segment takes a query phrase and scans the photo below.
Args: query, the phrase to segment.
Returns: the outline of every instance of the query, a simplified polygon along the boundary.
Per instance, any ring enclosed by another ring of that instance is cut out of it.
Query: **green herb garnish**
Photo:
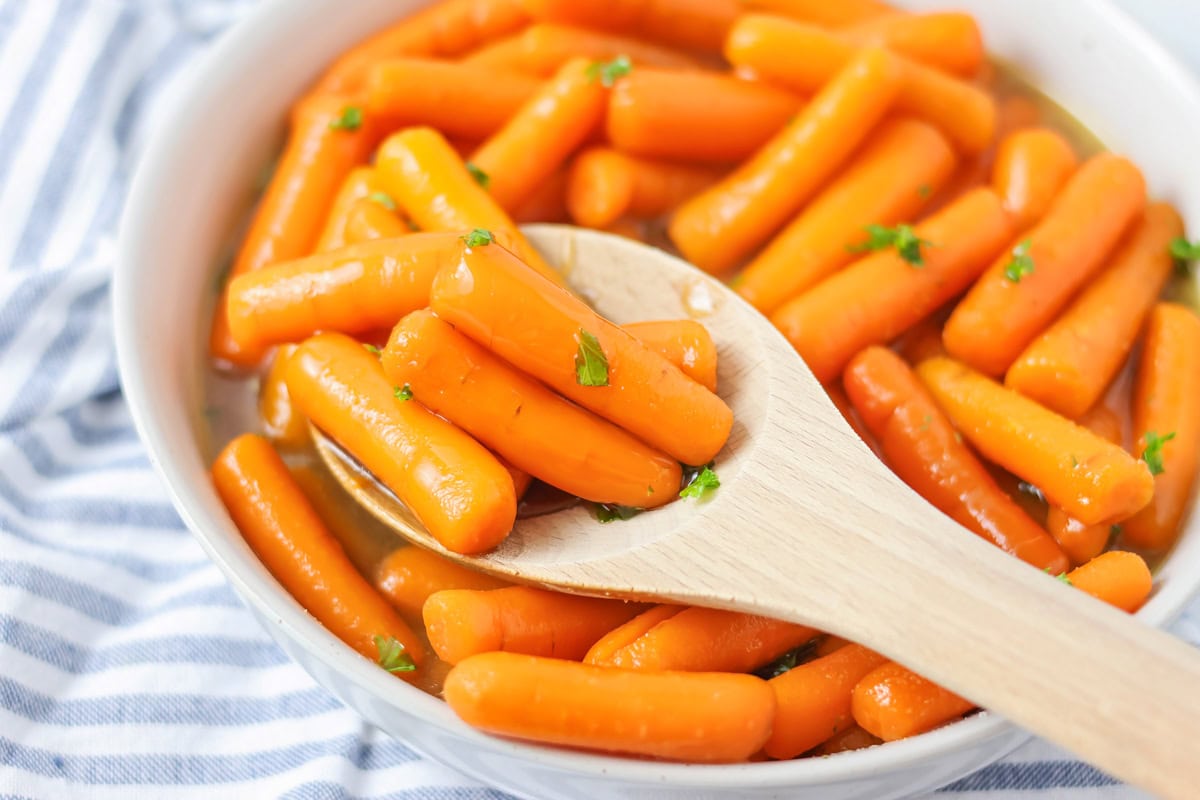
[[[1176,433],[1172,432],[1162,436],[1154,432],[1146,432],[1144,439],[1144,445],[1141,458],[1147,465],[1152,475],[1157,476],[1165,471],[1163,463],[1163,448],[1165,444],[1176,437]]]
[[[872,224],[865,228],[869,239],[864,243],[848,246],[848,250],[852,252],[875,251],[894,248],[900,257],[914,267],[923,267],[925,263],[921,248],[934,246],[932,242],[919,238],[911,226],[902,224],[891,228],[882,225]]]
[[[465,165],[467,170],[479,185],[486,190],[490,185],[490,175],[473,163],[468,161]]]
[[[378,204],[390,211],[397,211],[397,205],[394,199],[386,193],[381,191],[369,194],[366,199],[370,201]]]
[[[378,652],[377,663],[390,673],[409,672],[416,670],[416,664],[402,643],[393,637],[386,637],[376,634],[373,639]]]
[[[587,331],[581,328],[577,335],[578,348],[575,358],[575,364],[577,383],[582,386],[601,387],[609,385],[608,361],[596,337]]]
[[[597,520],[601,523],[609,523],[615,521],[626,521],[642,513],[644,509],[635,507],[611,504],[602,504],[598,503],[593,505]]]
[[[411,400],[413,396],[413,392],[410,385],[406,383],[401,388],[400,386],[394,387],[394,397],[401,401],[406,401]]]
[[[374,355],[378,355],[381,353],[380,348],[372,344],[368,343],[363,343],[363,348],[368,352]]]
[[[346,105],[341,111],[340,116],[329,123],[330,129],[339,130],[354,131],[359,129],[363,122],[363,111],[361,107],[353,105]]]
[[[680,492],[678,497],[700,499],[720,487],[720,479],[710,465],[704,467],[691,478]]]
[[[1013,283],[1019,283],[1024,276],[1031,274],[1035,271],[1035,265],[1032,256],[1030,255],[1031,241],[1027,239],[1019,243],[1011,252],[1011,259],[1005,268],[1004,273],[1006,279]]]
[[[459,238],[464,242],[468,248],[473,248],[486,246],[494,242],[494,237],[492,233],[486,229],[476,228],[469,233]]]
[[[811,660],[822,637],[816,637],[803,644],[786,652],[774,660],[754,671],[755,675],[766,680],[777,677]]]
[[[603,86],[611,88],[617,79],[630,73],[633,65],[628,56],[622,55],[609,62],[593,62],[587,69],[587,77],[593,81],[599,80]]]
[[[1175,237],[1170,243],[1169,250],[1174,259],[1177,273],[1186,276],[1190,274],[1190,263],[1200,260],[1200,241],[1190,243],[1185,237]]]

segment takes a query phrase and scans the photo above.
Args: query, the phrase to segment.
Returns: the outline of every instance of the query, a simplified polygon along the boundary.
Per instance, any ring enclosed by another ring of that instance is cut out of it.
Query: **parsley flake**
[[[930,197],[932,193],[932,187],[928,184],[922,184],[918,187],[917,192],[918,196],[922,199],[926,199]]]
[[[629,56],[621,55],[610,62],[593,62],[587,69],[586,75],[592,82],[599,80],[604,87],[611,88],[617,79],[630,73],[633,66]]]
[[[476,228],[469,233],[459,238],[464,242],[468,248],[473,248],[486,246],[494,242],[494,237],[492,233],[486,229]]]
[[[629,506],[598,503],[594,505],[594,510],[598,521],[603,524],[609,523],[615,521],[626,521],[642,513],[645,509]]]
[[[353,105],[347,105],[342,110],[338,118],[330,121],[329,125],[330,129],[336,130],[355,131],[359,129],[363,122],[363,108]]]
[[[397,205],[395,201],[391,196],[384,192],[380,191],[369,194],[366,199],[377,204],[382,206],[390,211],[397,211]]]
[[[409,383],[405,383],[402,388],[401,386],[394,387],[394,397],[401,401],[410,401],[413,397],[413,392]]]
[[[372,344],[368,343],[363,343],[363,348],[368,352],[374,355],[378,355],[381,353],[380,348]]]
[[[1123,527],[1119,524],[1114,524],[1110,526],[1110,536],[1118,536],[1122,535],[1123,531]]]
[[[1012,258],[1006,266],[1004,272],[1005,279],[1013,283],[1019,283],[1024,276],[1031,274],[1035,271],[1034,260],[1030,254],[1031,242],[1028,238],[1018,244],[1011,252]]]
[[[393,637],[387,637],[376,634],[373,639],[378,652],[377,663],[384,669],[392,673],[415,671],[416,667],[414,660],[400,641]]]
[[[1200,241],[1192,242],[1181,236],[1173,238],[1169,245],[1170,253],[1175,260],[1176,270],[1180,275],[1190,275],[1190,263],[1200,260]]]
[[[467,161],[465,167],[474,179],[483,189],[487,190],[490,185],[490,175],[472,162]]]
[[[925,267],[925,262],[921,248],[934,246],[932,242],[919,238],[911,226],[902,224],[891,228],[882,225],[872,224],[865,228],[869,239],[864,243],[848,246],[849,252],[875,251],[894,248],[900,257],[914,267]]]
[[[1146,432],[1144,439],[1144,445],[1141,458],[1148,466],[1152,475],[1161,475],[1165,470],[1163,463],[1163,448],[1165,444],[1176,437],[1176,432],[1171,432],[1162,436],[1154,432]]]
[[[1072,586],[1073,584],[1071,580],[1069,579],[1068,574],[1064,572],[1055,577],[1056,579],[1061,582],[1068,586]]]
[[[691,478],[679,494],[679,498],[691,498],[700,499],[720,487],[720,479],[710,466],[705,466]]]
[[[596,336],[581,328],[577,335],[578,348],[575,358],[576,380],[580,386],[601,387],[609,385],[609,367],[607,359]]]

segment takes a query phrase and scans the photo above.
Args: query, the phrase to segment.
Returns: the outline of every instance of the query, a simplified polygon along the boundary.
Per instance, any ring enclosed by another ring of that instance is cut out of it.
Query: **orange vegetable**
[[[534,191],[513,213],[514,220],[520,224],[537,222],[552,223],[565,223],[569,221],[567,205],[568,169],[564,167],[557,170],[537,187]]]
[[[351,171],[344,180],[326,217],[325,223],[314,249],[314,253],[323,253],[339,249],[348,243],[345,235],[349,217],[352,209],[358,201],[382,191],[382,187],[372,167],[359,167]]]
[[[717,348],[708,331],[702,324],[693,320],[672,320],[629,323],[622,327],[650,349],[660,354],[690,377],[712,392],[717,390]]]
[[[705,673],[644,673],[508,653],[492,653],[476,655],[456,665],[445,681],[444,697],[452,709],[467,723],[491,733],[552,744],[698,763],[742,762],[758,751],[769,734],[775,711],[775,697],[766,682],[753,676]]]
[[[646,606],[619,600],[585,597],[523,586],[511,586],[493,590],[449,589],[433,593],[424,604],[422,613],[430,643],[440,658],[452,664],[479,653],[500,651],[579,661],[600,637],[639,614]]]
[[[1107,153],[1093,157],[1073,175],[1042,220],[1012,252],[1006,252],[982,276],[949,318],[944,333],[946,348],[954,356],[988,375],[1002,375],[1037,335],[1042,332],[1101,265],[1130,223],[1141,213],[1145,203],[1145,183],[1137,167],[1124,158]],[[1026,268],[1013,262],[1021,256]]]
[[[575,158],[570,168],[567,201],[571,217],[580,225],[603,229],[625,216],[652,218],[666,213],[714,183],[721,174],[715,169],[664,161],[637,158],[606,147],[594,147],[583,152]]]
[[[1046,528],[1059,544],[1070,560],[1071,564],[1076,566],[1087,562],[1101,553],[1106,547],[1112,535],[1112,526],[1108,524],[1085,525],[1058,508],[1051,506],[1047,509]],[[1114,412],[1103,406],[1097,406],[1079,420],[1080,424],[1108,441],[1121,445],[1123,436],[1121,421]]]
[[[1119,447],[1021,395],[948,358],[932,358],[919,365],[917,371],[927,388],[961,434],[986,458],[1041,489],[1047,500],[1088,525],[1123,520],[1149,504],[1155,484],[1147,467]]]
[[[1150,506],[1123,524],[1125,541],[1135,547],[1160,551],[1170,546],[1179,534],[1180,524],[1191,502],[1200,454],[1200,322],[1193,311],[1181,305],[1160,303],[1151,312],[1136,378],[1133,407],[1133,424],[1137,439],[1137,452],[1146,453],[1154,434],[1160,441],[1174,434],[1159,447],[1162,471],[1154,477],[1154,496]]]
[[[896,355],[883,347],[870,347],[853,358],[844,377],[846,391],[863,421],[882,446],[884,459],[900,478],[940,510],[976,534],[1035,567],[1059,574],[1069,566],[1066,556],[1049,535],[1024,512],[1011,497],[998,486],[985,467],[959,439],[954,428],[909,367]]]
[[[477,590],[482,591],[505,588],[512,585],[502,579],[464,567],[436,553],[418,546],[404,546],[396,549],[379,564],[374,577],[374,585],[405,618],[420,620],[425,601],[432,595],[443,590]]]
[[[1169,249],[1171,240],[1183,234],[1183,224],[1177,212],[1168,203],[1151,204],[1102,273],[1082,291],[1066,311],[1023,351],[1006,373],[1006,385],[1069,417],[1077,418],[1095,405],[1124,363],[1153,304],[1172,272],[1173,262]]]
[[[350,208],[346,222],[345,239],[348,246],[383,239],[394,239],[406,236],[413,232],[407,222],[395,211],[388,208],[375,200],[366,199],[355,202]]]
[[[319,459],[300,459],[288,468],[294,480],[327,528],[344,549],[347,557],[361,575],[369,576],[385,554],[395,547],[395,534],[381,525],[365,508],[349,500],[346,491]]]
[[[890,341],[966,289],[1012,237],[1011,221],[995,194],[985,188],[970,192],[914,228],[916,237],[933,244],[921,247],[922,266],[910,263],[892,248],[871,254],[821,282],[776,311],[770,319],[799,351],[819,380],[826,381],[836,377],[855,354],[867,346]]]
[[[514,466],[566,492],[596,502],[638,507],[657,507],[677,497],[682,474],[678,462],[649,447],[616,426],[566,400],[463,335],[427,310],[411,313],[397,325],[383,354],[383,368],[392,385],[409,385],[416,399],[430,410],[454,423]]]
[[[836,734],[813,751],[814,756],[825,756],[862,749],[880,744],[882,740],[856,725],[851,725]]]
[[[854,688],[851,702],[853,717],[860,727],[886,742],[905,738],[928,731],[959,718],[976,706],[971,703],[898,664],[890,662],[877,668],[862,678]]]
[[[1150,595],[1153,587],[1153,577],[1145,561],[1135,553],[1120,551],[1110,551],[1101,554],[1067,574],[1067,580],[1076,588],[1122,610],[1132,613],[1138,610]]]
[[[270,366],[259,387],[258,400],[259,417],[262,421],[265,434],[276,446],[288,449],[298,449],[307,446],[310,442],[307,421],[292,402],[286,386],[285,378],[287,361],[294,349],[293,345],[283,345],[275,351]]]
[[[600,665],[608,664],[616,652],[631,644],[655,626],[683,611],[684,607],[675,605],[661,604],[642,612],[632,619],[607,633],[592,646],[582,660],[586,663]]]
[[[581,27],[543,23],[531,25],[524,31],[510,38],[496,42],[465,59],[465,64],[493,69],[502,68],[540,77],[549,77],[570,60],[581,57],[600,62],[608,62],[622,56],[627,57],[636,67],[647,66],[684,70],[698,68],[698,61],[680,52],[633,38]]]
[[[826,184],[827,180],[841,167],[889,109],[899,87],[901,71],[894,57],[881,50],[867,49],[850,61],[828,82],[798,116],[734,172],[678,209],[668,229],[673,242],[695,265],[714,273],[728,270],[764,243]]]
[[[1018,230],[1025,230],[1038,223],[1052,205],[1056,196],[1078,167],[1078,159],[1071,144],[1060,134],[1047,128],[1026,128],[1009,134],[1000,143],[992,170],[992,184],[1005,203],[1007,210],[1013,214]]]
[[[972,78],[984,63],[986,56],[978,24],[970,14],[959,12],[941,12],[924,14],[893,14],[876,16],[838,31],[849,41],[860,46],[883,46],[916,62],[965,78]]]
[[[872,19],[893,15],[897,12],[893,7],[877,0],[788,0],[742,0],[742,4],[747,8],[792,18],[823,26],[842,27],[868,21]]]
[[[431,305],[436,313],[459,331],[569,399],[624,428],[639,439],[686,464],[707,464],[721,449],[732,427],[732,413],[721,399],[683,374],[680,370],[621,329],[596,314],[585,303],[530,270],[505,248],[492,245],[468,250],[457,268],[442,271],[435,279]],[[606,379],[607,385],[581,385],[575,364],[587,336],[593,337],[608,365],[594,380]]]
[[[294,481],[283,461],[264,438],[246,433],[226,446],[214,462],[212,476],[218,493],[248,544],[271,574],[310,613],[333,634],[373,662],[380,658],[374,636],[397,639],[419,667],[426,654],[415,634],[378,593],[361,577]]]
[[[324,333],[305,341],[288,361],[287,385],[295,402],[315,425],[332,437],[400,498],[439,542],[452,551],[471,554],[489,550],[505,538],[515,522],[516,500],[512,478],[496,458],[470,437],[416,403],[398,400],[376,357],[358,343],[342,334]]]
[[[914,365],[930,357],[946,355],[942,342],[942,328],[947,312],[944,308],[938,312],[921,320],[896,339],[892,347],[908,364]]]
[[[525,10],[537,19],[625,33],[653,41],[659,41],[687,49],[718,51],[725,35],[740,10],[737,0],[519,0]]]
[[[956,161],[952,148],[935,128],[915,120],[900,118],[883,123],[852,162],[751,261],[736,283],[737,292],[766,314],[771,313],[793,297],[816,284],[856,257],[852,247],[865,240],[864,228],[874,224],[887,226],[912,218],[951,175]]]

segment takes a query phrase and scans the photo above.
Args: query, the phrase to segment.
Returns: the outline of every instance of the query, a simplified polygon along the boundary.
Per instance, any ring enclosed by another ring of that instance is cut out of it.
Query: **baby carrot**
[[[1056,196],[1078,167],[1078,159],[1071,144],[1060,134],[1048,128],[1026,128],[1010,134],[1001,141],[997,151],[991,174],[992,185],[1004,201],[1007,210],[1014,215],[1017,230],[1026,230],[1040,221],[1052,204]]]
[[[609,62],[623,55],[636,67],[647,66],[683,70],[697,69],[700,64],[695,59],[678,51],[633,38],[575,26],[542,23],[532,25],[519,34],[483,49],[465,59],[464,64],[492,69],[501,67],[539,77],[549,77],[573,58],[583,57],[594,61]]]
[[[368,511],[357,503],[350,501],[344,488],[321,462],[298,459],[296,466],[288,466],[292,477],[328,530],[344,549],[347,557],[361,575],[368,577],[385,554],[395,547],[396,535],[384,526]],[[419,615],[414,621],[419,625]]]
[[[731,268],[766,241],[805,204],[848,159],[890,107],[900,84],[901,70],[894,57],[880,49],[867,49],[851,59],[792,121],[747,161],[720,182],[680,207],[669,224],[670,239],[692,263],[714,274]]]
[[[383,143],[376,157],[377,167],[388,190],[420,230],[461,232],[479,228],[494,232],[511,231],[514,238],[514,248],[526,264],[556,283],[562,283],[562,278],[521,235],[511,217],[484,188],[441,134],[428,127],[407,129],[391,136]]]
[[[863,729],[885,741],[894,741],[928,731],[959,718],[976,706],[897,663],[889,662],[878,667],[863,677],[853,689],[851,706],[854,719]]]
[[[714,183],[721,174],[714,169],[671,162],[637,158],[606,147],[594,147],[579,154],[572,163],[569,174],[567,202],[571,217],[580,225],[604,229],[625,215],[651,219],[666,213]]]
[[[801,93],[815,92],[856,56],[856,47],[837,34],[817,27],[781,18],[750,14],[740,18],[731,31],[725,47],[725,56],[734,66],[751,69],[760,79],[774,81]],[[992,96],[975,86],[935,69],[895,55],[899,85],[895,101],[896,110],[924,119],[939,127],[964,155],[972,155],[985,151],[992,143],[996,128],[996,107]]]
[[[745,80],[717,73],[672,71],[637,68],[616,82],[610,95],[606,126],[607,137],[617,149],[635,156],[721,164],[739,162],[749,157],[778,133],[801,108],[802,102],[797,95],[757,81]]]
[[[834,379],[854,355],[870,344],[885,344],[965,290],[1012,237],[1011,221],[994,192],[982,188],[967,194],[915,227],[915,237],[932,244],[920,247],[921,264],[910,263],[893,248],[867,256],[823,281],[777,310],[770,318],[803,357],[819,381]]]
[[[1145,561],[1135,553],[1120,551],[1110,551],[1101,554],[1068,573],[1066,579],[1072,586],[1116,607],[1131,613],[1136,612],[1145,602],[1153,588],[1153,577]]]
[[[499,578],[464,567],[436,553],[418,546],[404,546],[396,549],[381,562],[375,572],[374,583],[379,592],[386,597],[393,607],[408,619],[420,620],[424,604],[429,597],[437,592],[453,589],[484,591],[509,587],[509,583]]]
[[[763,748],[768,756],[777,759],[790,759],[808,751],[845,729],[854,725],[851,713],[851,695],[856,684],[867,674],[888,660],[884,657],[858,644],[850,644],[828,655],[798,666],[768,681],[776,694],[777,712],[771,736]]]
[[[568,401],[471,340],[426,309],[408,315],[397,325],[383,354],[383,368],[392,384],[409,387],[416,399],[433,412],[449,420],[516,467],[563,491],[596,502],[638,507],[657,507],[677,497],[681,476],[679,463],[646,445],[622,429]]]
[[[585,597],[523,586],[511,586],[495,590],[449,589],[433,593],[424,604],[422,613],[428,638],[439,657],[453,665],[477,653],[500,651],[580,661],[591,646],[605,634],[628,621],[645,609],[645,605],[610,599]]]
[[[304,98],[295,108],[288,141],[268,187],[259,204],[230,273],[230,279],[276,263],[309,255],[316,241],[333,196],[351,170],[366,161],[370,144],[365,124],[351,131],[339,123],[348,104],[344,99],[328,96]],[[263,352],[257,349],[245,349],[234,340],[229,330],[226,312],[227,294],[224,288],[216,304],[210,337],[210,353],[214,358],[241,367],[251,367],[261,360]]]
[[[1167,203],[1153,203],[1149,207],[1105,268],[1049,327],[1023,351],[1006,373],[1006,385],[1069,417],[1076,418],[1094,406],[1125,361],[1155,301],[1172,272],[1173,262],[1169,248],[1171,240],[1183,234],[1183,224],[1177,212]]]
[[[732,427],[732,411],[717,397],[629,334],[598,315],[582,301],[527,268],[509,250],[493,245],[468,249],[457,268],[444,270],[435,278],[431,304],[435,312],[462,333],[571,400],[622,427],[647,444],[687,464],[707,464],[721,450]]]
[[[884,459],[897,475],[937,508],[973,532],[1023,561],[1057,574],[1068,568],[1068,560],[1052,538],[1017,505],[996,483],[987,469],[958,437],[957,432],[912,371],[896,354],[882,347],[869,347],[852,360],[844,376],[844,386],[861,418],[882,446]]]
[[[1123,524],[1125,541],[1132,546],[1149,550],[1162,550],[1170,546],[1179,534],[1180,523],[1190,504],[1200,456],[1200,322],[1193,311],[1181,305],[1160,303],[1151,312],[1135,382],[1133,409],[1133,422],[1138,450],[1154,472],[1154,499],[1147,508]]]
[[[1107,524],[1085,525],[1057,507],[1051,506],[1047,509],[1046,528],[1070,559],[1071,564],[1076,566],[1085,563],[1100,554],[1106,547],[1112,535],[1114,526]],[[1122,442],[1123,434],[1121,421],[1113,411],[1100,404],[1092,409],[1080,419],[1079,423],[1099,436],[1119,446]]]
[[[346,245],[354,245],[384,239],[393,239],[406,236],[413,231],[404,219],[395,211],[373,199],[364,199],[355,202],[349,210],[344,234]]]
[[[372,167],[360,167],[351,171],[343,181],[326,216],[325,224],[314,248],[314,253],[323,253],[339,249],[347,244],[345,233],[350,212],[355,203],[374,194],[382,192],[382,187]]]
[[[775,696],[766,682],[754,676],[713,673],[649,673],[610,669],[567,661],[508,653],[491,653],[472,656],[454,667],[445,682],[444,697],[451,708],[467,723],[491,733],[553,744],[697,763],[743,762],[759,750],[769,735],[775,712]]]
[[[1148,505],[1154,490],[1154,481],[1147,467],[1114,444],[1029,399],[948,358],[932,358],[919,365],[916,372],[959,432],[986,458],[1040,489],[1048,501],[1088,525],[1123,520]]]
[[[622,327],[650,349],[660,354],[694,380],[713,392],[717,389],[718,355],[716,345],[705,326],[693,320],[671,320],[628,323]]]
[[[969,14],[961,12],[943,12],[924,14],[894,14],[877,16],[837,31],[849,41],[860,46],[883,46],[916,62],[965,78],[972,78],[983,64],[986,56],[980,31],[975,19]]]
[[[882,740],[869,733],[855,724],[840,731],[813,751],[814,756],[827,756],[839,753],[862,749],[880,744]]]
[[[862,23],[879,17],[890,16],[896,13],[896,9],[889,5],[878,0],[837,0],[833,3],[828,0],[742,0],[743,6],[755,10],[796,19],[818,25],[836,28]]]
[[[439,542],[452,551],[470,554],[489,550],[505,538],[515,522],[516,500],[512,478],[497,459],[469,436],[415,403],[397,399],[393,385],[384,375],[378,359],[357,342],[341,334],[322,333],[304,342],[289,359],[287,384],[292,397],[311,422],[332,437],[400,498]]]
[[[767,314],[856,258],[853,248],[864,240],[867,225],[889,225],[911,219],[949,178],[957,162],[953,150],[936,128],[914,119],[901,118],[883,122],[850,164],[819,195],[752,260],[738,280],[737,291],[760,310]]]
[[[659,41],[687,49],[718,51],[728,29],[740,11],[737,0],[519,0],[530,15],[539,20],[621,32],[652,41]]]
[[[487,190],[504,209],[511,211],[520,206],[537,187],[565,163],[570,154],[596,130],[603,120],[608,98],[607,90],[594,62],[574,58],[566,64],[533,95],[507,122],[503,127],[483,143],[471,158],[471,162],[489,177]]]
[[[342,641],[374,662],[381,657],[374,637],[397,640],[418,666],[425,659],[425,651],[415,633],[353,567],[342,547],[328,531],[292,477],[283,461],[264,438],[246,433],[226,446],[213,465],[212,474],[219,495],[251,549],[297,602]]]
[[[298,449],[309,445],[309,434],[307,421],[296,408],[289,395],[285,380],[287,360],[294,350],[294,345],[286,344],[276,349],[269,368],[260,385],[258,396],[258,410],[266,435],[276,446],[289,449]]]
[[[1034,339],[1055,318],[1080,287],[1096,272],[1130,223],[1141,214],[1145,203],[1145,183],[1137,167],[1124,158],[1106,153],[1091,158],[1070,179],[1040,223],[1010,252],[1004,254],[986,271],[949,318],[944,331],[945,346],[952,355],[990,376],[1002,375]]]
[[[652,628],[684,610],[681,606],[662,604],[653,607],[607,633],[590,648],[582,660],[586,663],[600,665],[608,664],[616,652],[631,644]]]

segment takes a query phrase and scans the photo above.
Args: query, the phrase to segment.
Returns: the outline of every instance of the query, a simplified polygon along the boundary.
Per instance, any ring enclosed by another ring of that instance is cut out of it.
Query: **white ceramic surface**
[[[657,764],[532,746],[486,737],[462,725],[444,704],[396,680],[343,646],[285,593],[252,555],[222,508],[208,480],[200,390],[211,285],[230,234],[253,198],[257,177],[279,144],[285,109],[326,62],[356,39],[423,2],[345,2],[341,0],[268,0],[222,40],[181,91],[144,157],[124,215],[114,294],[117,342],[122,382],[141,435],[182,517],[221,570],[279,644],[317,680],[372,722],[439,761],[518,795],[533,798],[789,798],[795,800],[886,800],[933,789],[1005,755],[1028,737],[994,715],[983,714],[914,739],[824,759],[727,766]],[[1132,156],[1144,169],[1154,193],[1179,205],[1193,232],[1200,229],[1200,161],[1194,154],[1200,135],[1200,92],[1184,72],[1124,16],[1099,0],[906,0],[898,4],[914,8],[961,7],[981,19],[989,47],[1092,127],[1108,146]],[[1195,520],[1162,570],[1155,595],[1139,615],[1149,623],[1163,626],[1177,614],[1200,583],[1200,524]]]

